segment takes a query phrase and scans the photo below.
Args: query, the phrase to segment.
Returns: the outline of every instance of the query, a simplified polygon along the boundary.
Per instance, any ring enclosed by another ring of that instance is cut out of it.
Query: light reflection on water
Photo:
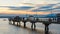
[[[8,24],[8,22],[7,18],[0,18],[0,34],[43,34],[44,30],[44,25],[40,23],[36,23],[36,29],[41,30],[39,31],[32,31],[32,30],[19,27],[11,25]],[[51,33],[54,34],[60,34],[60,24],[50,24],[49,27],[49,31],[53,32]],[[29,28],[31,28],[30,25],[31,27],[31,23],[28,22],[26,26]],[[4,21],[2,20],[6,19],[6,21]],[[22,25],[23,25],[22,21],[21,24]]]

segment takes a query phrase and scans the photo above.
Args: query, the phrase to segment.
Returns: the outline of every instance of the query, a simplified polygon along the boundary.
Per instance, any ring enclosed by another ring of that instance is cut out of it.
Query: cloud
[[[19,7],[9,7],[11,11],[12,10],[28,10],[34,7],[28,6],[21,6]]]
[[[39,11],[37,12],[42,11],[49,11],[53,9],[52,7],[55,5],[52,4],[50,5],[42,6],[32,10],[32,11],[36,12],[34,11]]]
[[[46,11],[51,11],[60,9],[60,4],[47,4],[49,5],[42,6],[32,10],[34,12]]]
[[[7,6],[9,8],[5,10],[5,9],[2,8],[4,10],[0,10],[0,12],[4,14],[5,13],[5,14],[29,14],[30,15],[38,14],[38,15],[46,15],[46,14],[51,14],[51,12],[50,12],[52,10],[52,12],[54,12],[54,13],[60,13],[60,12],[58,12],[58,9],[60,9],[60,6],[58,6],[58,4],[48,4],[43,6],[39,6],[36,8],[36,6],[34,7],[33,6],[19,6],[18,8],[17,6]],[[25,10],[29,10],[29,11],[25,11]],[[30,10],[31,8],[32,10]],[[6,6],[5,6],[6,9]],[[19,11],[17,12],[17,11]],[[60,10],[59,10],[60,11]]]

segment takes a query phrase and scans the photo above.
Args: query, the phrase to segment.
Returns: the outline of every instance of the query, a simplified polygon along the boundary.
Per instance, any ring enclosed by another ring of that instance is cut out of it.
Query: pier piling
[[[26,22],[24,22],[24,28],[26,28]]]
[[[49,34],[49,26],[48,28],[49,24],[45,24],[45,34]]]

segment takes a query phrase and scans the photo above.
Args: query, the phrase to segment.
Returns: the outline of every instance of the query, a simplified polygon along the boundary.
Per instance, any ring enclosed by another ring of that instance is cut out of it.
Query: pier
[[[44,27],[45,31],[45,34],[49,34],[49,25],[53,23],[58,24],[60,24],[60,22],[58,22],[56,18],[52,18],[44,19],[35,18],[31,16],[27,17],[29,18],[24,18],[21,20],[24,24],[24,28],[26,28],[26,23],[28,22],[33,23],[31,25],[31,29],[34,30],[36,29],[36,25],[34,25],[38,22],[41,23],[45,25],[45,29]],[[20,26],[20,25],[19,24],[19,26]]]
[[[49,34],[49,25],[53,23],[56,24],[60,24],[60,14],[57,14],[57,18],[55,17],[56,18],[52,18],[44,19],[46,18],[41,19],[33,17],[34,16],[30,16],[27,18],[22,17],[24,18],[20,18],[20,21],[17,21],[17,26],[19,22],[19,26],[21,26],[20,22],[22,21],[24,24],[24,28],[26,28],[26,23],[29,22],[31,23],[31,29],[34,30],[36,29],[36,25],[35,24],[39,22],[40,23],[44,24],[45,28],[44,27],[45,31],[45,34]],[[15,24],[15,23],[12,19],[13,23],[14,26]],[[19,18],[18,17],[18,19],[19,19]],[[16,21],[16,20],[15,19],[15,21]],[[10,25],[10,22],[9,23]]]
[[[11,23],[13,24],[9,24],[9,22],[7,18],[0,18],[0,33],[3,34],[45,34],[44,31],[45,31],[44,26],[45,28],[44,24],[39,22],[35,23],[36,27],[36,30],[32,30],[31,27],[31,23],[30,22],[26,22],[26,28],[24,28],[24,23],[23,22],[19,22],[22,24],[19,26],[17,26],[17,21],[14,26],[12,21]],[[49,34],[59,34],[60,32],[60,24],[50,24],[49,27]],[[41,17],[41,19],[42,19],[42,18]]]

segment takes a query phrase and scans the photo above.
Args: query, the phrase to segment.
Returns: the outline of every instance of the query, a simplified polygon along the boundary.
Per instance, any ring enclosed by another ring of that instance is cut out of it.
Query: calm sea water
[[[36,23],[36,28],[38,31],[32,31],[30,29],[22,28],[22,27],[17,27],[17,26],[11,25],[9,24],[9,22],[7,18],[0,18],[0,34],[44,34],[44,24],[41,23]],[[49,30],[52,34],[60,34],[60,24],[51,24],[49,25]],[[28,28],[32,28],[30,27],[31,26],[31,23],[27,22],[27,25],[26,25]],[[23,23],[21,22],[21,24],[23,26]],[[6,21],[5,20],[6,20]],[[39,31],[39,32],[38,32]]]

